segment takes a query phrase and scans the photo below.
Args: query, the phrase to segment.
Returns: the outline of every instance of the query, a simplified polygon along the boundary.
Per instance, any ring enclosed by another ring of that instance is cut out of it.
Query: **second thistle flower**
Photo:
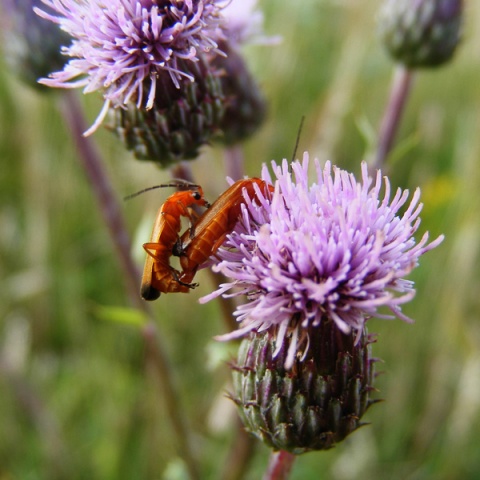
[[[388,309],[395,316],[408,321],[399,306],[412,299],[415,292],[412,282],[404,278],[418,265],[419,256],[439,245],[442,236],[428,244],[428,232],[418,241],[413,237],[420,225],[420,193],[417,189],[409,201],[409,191],[392,192],[389,181],[378,172],[374,179],[369,177],[366,163],[362,164],[362,179],[358,182],[353,175],[327,163],[323,168],[315,161],[316,179],[311,185],[308,178],[309,157],[306,153],[302,162],[273,164],[275,183],[265,167],[261,179],[276,186],[272,198],[265,198],[257,191],[258,204],[245,196],[245,208],[237,227],[217,253],[216,268],[231,280],[202,301],[222,295],[228,296],[247,295],[247,301],[234,312],[241,325],[238,330],[218,338],[225,340],[244,337],[237,361],[233,366],[234,388],[233,398],[239,409],[246,428],[274,450],[285,450],[297,454],[313,450],[329,449],[363,424],[361,418],[372,402],[375,359],[370,356],[370,345],[375,338],[366,331],[366,322],[372,317],[389,318]]]
[[[420,193],[417,189],[408,204],[409,192],[399,189],[394,193],[387,178],[382,179],[380,171],[373,180],[369,177],[366,163],[362,164],[362,181],[358,182],[352,174],[326,163],[323,170],[316,161],[316,182],[309,186],[308,177],[309,155],[305,154],[303,163],[295,162],[290,167],[286,161],[280,166],[272,163],[276,179],[273,199],[258,206],[247,199],[243,217],[218,254],[221,260],[215,268],[232,280],[202,300],[208,300],[222,294],[233,296],[247,294],[247,301],[234,313],[241,324],[241,329],[220,338],[227,340],[253,332],[275,331],[278,354],[285,338],[290,338],[285,368],[290,368],[298,355],[303,356],[311,344],[309,330],[331,320],[345,335],[354,332],[360,339],[367,320],[372,317],[388,318],[388,309],[395,316],[408,321],[400,306],[412,299],[415,293],[412,282],[404,278],[416,267],[420,256],[442,242],[442,236],[428,244],[428,232],[417,242],[414,236],[420,224]],[[274,183],[265,167],[262,177],[267,183]]]

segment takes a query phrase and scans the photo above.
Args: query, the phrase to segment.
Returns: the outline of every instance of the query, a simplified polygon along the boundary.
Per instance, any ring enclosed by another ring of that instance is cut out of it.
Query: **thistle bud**
[[[390,55],[397,61],[411,68],[440,66],[451,59],[460,40],[463,8],[463,0],[386,0],[380,14],[379,23],[380,35]]]
[[[355,345],[355,334],[343,334],[332,321],[326,321],[308,330],[310,346],[302,356],[299,352],[291,369],[285,369],[285,362],[291,339],[285,336],[279,351],[275,342],[275,337],[270,330],[261,334],[253,333],[241,343],[237,364],[233,367],[234,387],[233,399],[238,406],[246,429],[275,450],[283,450],[298,454],[314,450],[325,450],[331,448],[363,424],[361,418],[370,405],[375,402],[372,398],[375,359],[371,358],[369,345],[373,342],[373,338],[365,332]]]
[[[218,72],[202,57],[196,62],[178,60],[179,66],[193,77],[193,81],[189,78],[179,79],[179,88],[175,87],[168,77],[158,75],[155,99],[152,109],[139,109],[135,103],[129,103],[123,108],[111,108],[113,123],[109,127],[123,142],[128,150],[132,150],[136,158],[142,160],[152,160],[158,162],[162,167],[166,167],[174,161],[197,158],[201,146],[207,143],[219,130],[219,126],[225,111],[222,90]]]
[[[43,91],[49,90],[37,82],[38,78],[46,75],[53,70],[62,69],[67,59],[61,54],[61,47],[70,43],[69,36],[55,25],[48,21],[39,17],[34,13],[33,8],[41,5],[41,0],[3,0],[1,11],[1,24],[4,37],[4,47],[7,61],[12,68],[26,84]]]
[[[223,92],[225,97],[226,112],[220,125],[223,135],[220,140],[229,145],[242,141],[254,133],[264,121],[267,107],[265,99],[242,57],[235,47],[226,41],[218,43],[221,49],[227,56],[216,56],[212,63],[224,74],[220,77]]]

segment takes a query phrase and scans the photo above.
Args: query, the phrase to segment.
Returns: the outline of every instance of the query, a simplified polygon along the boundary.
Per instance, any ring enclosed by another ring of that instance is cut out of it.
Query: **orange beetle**
[[[179,256],[182,273],[179,279],[183,283],[191,283],[198,269],[209,257],[215,253],[222,244],[228,234],[232,232],[239,218],[241,211],[241,205],[245,203],[244,190],[250,199],[258,200],[255,188],[255,184],[266,194],[271,194],[274,190],[273,186],[258,178],[240,180],[231,185],[200,217],[191,230],[185,232],[180,239],[174,246],[173,255]]]
[[[170,258],[175,245],[179,238],[179,233],[181,229],[181,217],[187,217],[193,225],[193,213],[191,207],[195,205],[209,207],[209,203],[205,200],[202,188],[197,185],[186,183],[157,186],[188,186],[189,190],[176,192],[168,198],[158,211],[152,233],[150,242],[143,244],[143,247],[147,253],[141,284],[141,297],[146,300],[155,300],[163,293],[181,292],[185,293],[195,286],[180,279],[180,273],[170,265]],[[151,187],[147,190],[158,187]]]

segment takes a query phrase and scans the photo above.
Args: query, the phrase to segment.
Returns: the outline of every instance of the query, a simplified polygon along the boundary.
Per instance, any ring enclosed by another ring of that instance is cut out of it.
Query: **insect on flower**
[[[429,242],[428,231],[417,241],[415,234],[420,226],[420,189],[415,191],[409,201],[409,190],[392,190],[389,180],[378,171],[370,178],[366,162],[361,165],[361,180],[357,180],[354,175],[327,162],[323,166],[318,160],[314,160],[315,182],[309,181],[309,155],[305,152],[303,161],[272,163],[275,182],[275,191],[271,201],[258,208],[252,203],[248,203],[239,223],[214,257],[219,260],[212,270],[223,273],[228,279],[217,291],[199,300],[203,303],[221,295],[236,296],[245,295],[247,300],[233,314],[242,327],[217,339],[230,340],[255,332],[269,331],[275,335],[273,358],[277,357],[285,341],[290,342],[284,365],[288,369],[311,348],[312,332],[325,322],[334,322],[338,330],[347,336],[354,332],[357,345],[364,332],[366,322],[373,317],[392,318],[384,312],[388,309],[395,316],[406,321],[412,321],[401,311],[401,306],[411,300],[415,294],[413,282],[405,277],[418,265],[420,257],[440,244],[443,239],[442,235]],[[271,185],[272,177],[265,165],[261,178]]]
[[[190,284],[199,268],[208,258],[214,254],[223,243],[227,235],[232,232],[241,214],[241,206],[246,203],[246,197],[253,201],[260,202],[258,192],[268,196],[273,193],[275,187],[259,178],[238,180],[227,189],[197,221],[191,231],[186,231],[174,246],[173,255],[179,256],[182,273],[179,280],[183,283]]]
[[[163,293],[181,292],[186,293],[196,285],[183,282],[179,277],[180,273],[170,265],[170,258],[175,245],[178,240],[181,227],[181,217],[187,217],[193,226],[195,215],[191,207],[195,205],[209,207],[209,203],[205,200],[202,188],[198,185],[185,182],[178,182],[151,187],[136,193],[126,198],[131,198],[139,194],[156,188],[171,187],[188,187],[188,190],[179,191],[171,195],[159,209],[153,228],[150,242],[143,244],[143,247],[147,253],[141,284],[141,295],[143,299],[151,301],[156,299]],[[187,236],[191,231],[192,227],[187,230]]]

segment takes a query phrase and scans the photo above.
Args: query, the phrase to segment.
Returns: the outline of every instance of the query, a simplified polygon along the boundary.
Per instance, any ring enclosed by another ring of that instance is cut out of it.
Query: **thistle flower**
[[[460,40],[463,11],[463,0],[386,0],[380,13],[379,20],[379,32],[385,46],[390,54],[394,59],[411,68],[440,66],[451,59]]]
[[[201,300],[205,302],[220,295],[229,296],[247,295],[247,302],[237,308],[235,314],[241,325],[241,329],[218,338],[227,340],[240,337],[250,332],[275,331],[277,348],[273,356],[278,354],[285,338],[291,337],[285,367],[291,367],[298,353],[306,353],[310,341],[309,328],[317,327],[326,321],[332,321],[340,331],[346,334],[354,332],[359,342],[367,320],[372,317],[393,318],[380,310],[384,306],[397,317],[407,321],[412,321],[401,312],[400,306],[412,299],[415,293],[413,282],[403,278],[417,266],[419,257],[442,242],[443,235],[428,244],[428,232],[417,242],[413,236],[420,224],[420,190],[416,190],[408,205],[409,192],[398,189],[393,197],[388,179],[378,171],[374,182],[368,175],[366,163],[362,163],[362,181],[358,182],[352,174],[326,163],[324,169],[315,159],[316,183],[308,185],[308,153],[301,162],[294,162],[291,167],[295,175],[295,181],[285,160],[281,167],[272,162],[272,167],[276,176],[275,191],[271,202],[257,194],[262,201],[257,206],[247,199],[242,218],[217,255],[220,260],[214,268],[233,280]],[[265,166],[261,175],[265,181],[273,183]]]
[[[68,41],[68,35],[50,22],[35,15],[33,8],[40,5],[40,0],[2,0],[0,24],[3,35],[3,45],[8,63],[24,82],[33,87],[45,91],[50,90],[36,82],[38,78],[45,75],[54,70],[63,68],[66,60],[60,53],[60,47]]]
[[[71,45],[63,48],[63,53],[72,58],[62,71],[53,73],[41,83],[52,87],[67,88],[85,87],[84,93],[102,90],[105,100],[104,107],[88,134],[95,130],[107,114],[109,107],[123,107],[132,102],[139,108],[151,109],[154,104],[158,77],[166,77],[179,89],[181,78],[187,78],[193,82],[193,77],[178,65],[180,61],[198,62],[198,56],[203,53],[219,52],[216,41],[222,36],[219,28],[220,18],[220,0],[172,0],[164,3],[153,0],[114,0],[107,2],[100,0],[41,0],[45,5],[57,12],[58,16],[35,8],[37,14],[56,23],[73,38]]]

